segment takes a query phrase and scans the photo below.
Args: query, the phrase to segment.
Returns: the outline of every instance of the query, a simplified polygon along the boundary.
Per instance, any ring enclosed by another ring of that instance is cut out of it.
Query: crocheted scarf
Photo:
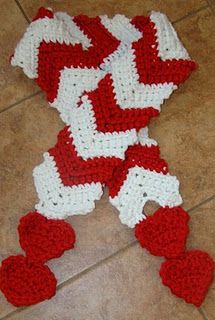
[[[162,104],[180,84],[185,81],[196,66],[189,56],[168,19],[164,14],[153,12],[147,17],[139,16],[129,19],[122,15],[115,15],[112,19],[105,16],[91,18],[81,15],[72,17],[60,12],[54,14],[50,9],[40,8],[16,48],[11,60],[11,65],[21,67],[26,75],[35,81],[46,94],[49,104],[57,109],[66,125],[58,134],[56,145],[44,153],[44,162],[34,169],[33,173],[35,185],[39,199],[34,211],[21,218],[18,228],[20,244],[26,255],[11,256],[4,260],[0,269],[0,288],[8,300],[16,306],[30,305],[52,297],[56,290],[56,279],[52,271],[45,264],[48,260],[61,256],[64,251],[74,247],[75,233],[71,225],[63,220],[68,216],[86,214],[94,209],[96,200],[101,198],[104,186],[108,186],[110,203],[118,209],[121,222],[134,230],[135,235],[141,246],[154,255],[166,257],[161,266],[160,273],[163,284],[169,287],[174,294],[195,305],[200,306],[213,279],[214,262],[206,252],[186,249],[189,216],[180,206],[182,202],[178,179],[170,174],[167,163],[161,158],[157,142],[149,137],[147,125],[151,117],[158,116]],[[144,214],[144,205],[151,200],[155,201],[160,207],[151,216]]]

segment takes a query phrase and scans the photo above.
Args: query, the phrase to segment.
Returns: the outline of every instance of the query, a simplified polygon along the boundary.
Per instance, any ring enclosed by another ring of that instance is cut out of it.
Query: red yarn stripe
[[[139,76],[139,82],[146,84],[151,84],[168,83],[172,82],[177,85],[185,81],[189,76],[192,71],[196,69],[196,65],[193,61],[185,59],[169,59],[164,61],[163,62],[159,56],[158,47],[158,40],[156,34],[156,28],[154,23],[150,21],[150,17],[142,17],[138,17],[133,18],[131,22],[143,34],[142,38],[132,44],[132,47],[135,51],[135,61]]]
[[[68,125],[59,133],[57,143],[54,148],[49,149],[49,154],[54,157],[55,162],[63,184],[66,186],[70,186],[88,183],[94,182],[98,182],[105,183],[112,176],[113,168],[121,163],[121,160],[115,157],[96,157],[92,159],[84,160],[79,156],[78,156],[74,146],[72,137],[70,137],[71,133]]]
[[[39,48],[38,63],[38,77],[36,80],[37,84],[47,93],[47,100],[52,103],[56,97],[59,83],[60,71],[66,67],[81,68],[97,68],[102,63],[104,59],[114,51],[115,51],[120,43],[120,41],[113,37],[101,23],[99,17],[95,18],[89,18],[85,16],[79,16],[74,18],[74,20],[91,40],[92,45],[86,50],[84,50],[81,44],[70,45],[50,42],[51,43],[42,42]]]
[[[146,108],[142,109],[135,108],[123,109],[117,104],[115,95],[114,91],[113,82],[111,78],[111,74],[107,74],[99,83],[97,88],[93,91],[88,93],[88,96],[92,103],[96,118],[97,130],[103,132],[116,132],[129,130],[134,128],[138,130],[141,128],[146,126],[150,118],[159,115],[159,111],[150,106]]]
[[[153,146],[147,147],[139,144],[134,146],[129,147],[126,153],[126,159],[115,169],[111,180],[108,181],[109,193],[110,197],[115,197],[118,193],[125,180],[128,173],[129,169],[133,167],[138,166],[151,171],[155,171],[159,173],[168,174],[168,166],[166,162],[159,156],[160,152],[158,146]]]
[[[54,15],[52,11],[43,7],[40,7],[37,13],[32,20],[33,21],[37,21],[35,20],[46,18],[44,17],[53,18],[54,16]]]

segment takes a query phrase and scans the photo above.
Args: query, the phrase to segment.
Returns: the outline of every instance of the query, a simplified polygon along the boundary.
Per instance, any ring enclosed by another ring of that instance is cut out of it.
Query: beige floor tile
[[[42,94],[24,102],[7,111],[3,112],[0,116],[0,125],[1,129],[0,133],[1,139],[0,165],[1,171],[1,190],[2,208],[0,217],[1,221],[0,237],[1,243],[1,256],[3,257],[9,253],[12,254],[16,252],[18,247],[16,239],[16,226],[19,219],[26,212],[33,209],[36,199],[36,193],[33,184],[32,171],[34,167],[42,161],[42,153],[55,143],[58,130],[64,126],[60,120],[57,113],[54,109],[49,108]],[[8,232],[12,230],[15,232]]]
[[[16,307],[12,305],[8,302],[6,300],[2,294],[1,292],[0,295],[0,315],[1,319],[5,316],[9,315],[8,314],[8,313],[16,311],[17,308]]]
[[[215,287],[213,287],[210,291],[207,298],[202,307],[204,313],[207,317],[208,320],[215,320],[215,291]]]
[[[213,194],[214,190],[213,129],[215,115],[214,108],[215,90],[214,69],[215,38],[214,34],[215,16],[208,9],[175,25],[190,54],[199,64],[199,69],[172,97],[165,105],[161,117],[153,121],[150,134],[159,141],[163,157],[169,162],[171,171],[181,180],[181,189],[186,208],[190,208]],[[161,259],[151,257],[138,247],[134,247],[72,283],[62,288],[54,299],[40,304],[10,318],[19,320],[76,319],[97,319],[168,320],[203,320],[197,310],[174,297],[160,283],[156,272]],[[57,113],[48,107],[43,96],[37,96],[0,115],[1,139],[2,143],[0,152],[2,209],[0,215],[0,235],[1,247],[0,260],[11,254],[20,252],[16,230],[19,219],[23,214],[33,209],[36,199],[32,176],[32,168],[42,161],[42,153],[55,143],[58,130],[63,126]],[[69,218],[77,233],[77,250],[69,251],[60,259],[52,260],[49,264],[61,283],[81,271],[118,250],[133,240],[132,232],[119,223],[116,211],[108,204],[106,195],[97,205],[95,212],[85,217]],[[40,3],[75,14],[82,12],[93,15],[105,13],[110,15],[119,12],[129,15],[140,14],[138,1],[108,1],[104,2],[98,1],[96,6],[90,1],[69,2],[63,1],[20,1],[28,15],[32,16]],[[201,248],[214,254],[213,236],[212,223],[211,202],[192,212],[191,231],[189,246]],[[4,106],[13,103],[34,91],[36,87],[33,82],[25,78],[20,69],[12,69],[11,73],[7,72],[3,61],[3,74],[10,78],[2,77],[3,87]],[[4,40],[10,29],[11,37],[4,48],[3,54],[5,57],[22,34],[27,25],[24,19],[12,1],[5,2],[5,15],[9,13],[14,17],[0,34]],[[177,10],[169,5],[170,1],[157,1],[155,9],[159,9],[169,14],[171,19],[175,20],[205,4],[205,1],[177,1]],[[213,320],[213,288],[203,306],[209,318]],[[13,309],[0,294],[0,318]],[[144,1],[143,15],[148,12],[155,1]],[[16,29],[16,24],[21,26]],[[203,219],[204,214],[207,218]]]
[[[0,42],[1,46],[0,63],[0,89],[1,93],[0,102],[0,110],[2,110],[8,106],[15,103],[20,100],[38,91],[38,87],[34,83],[33,81],[28,80],[21,70],[17,68],[12,67],[9,62],[9,58],[13,52],[16,44],[25,30],[28,25],[23,15],[18,7],[14,1],[1,0],[0,20],[2,24],[0,32]]]
[[[29,319],[34,320],[60,319],[69,320],[73,319],[80,320],[113,320],[111,319],[123,320],[204,320],[196,308],[171,295],[168,289],[161,284],[158,273],[161,259],[153,257],[149,255],[137,245],[136,245],[112,259],[107,263],[100,266],[74,282],[69,284],[62,288],[52,300],[40,304],[16,315],[9,317],[10,320],[25,320]]]
[[[73,226],[76,232],[77,240],[75,250],[66,252],[62,258],[53,260],[48,264],[55,273],[58,279],[58,283],[61,283],[92,265],[114,253],[135,240],[133,233],[133,230],[121,224],[119,220],[117,210],[112,207],[109,203],[107,194],[105,194],[103,198],[96,203],[96,208],[92,213],[85,216],[80,216],[70,217],[68,220]]]
[[[189,224],[190,226],[190,233],[187,244],[189,248],[196,248],[200,249],[209,253],[214,260],[215,258],[215,228],[214,230],[215,220],[214,212],[215,208],[215,199],[214,199],[201,206],[194,210],[190,212],[191,219]],[[202,305],[202,308],[209,320],[215,319],[215,284],[214,281],[207,295],[207,297]]]
[[[76,1],[72,0],[62,1],[40,0],[38,1],[30,0],[19,0],[20,3],[30,19],[34,16],[39,6],[51,7],[54,11],[65,11],[71,15],[86,14],[92,16],[106,14],[110,16],[119,13],[124,14],[131,17],[137,15],[144,15],[148,14],[152,10],[156,10],[165,12],[170,18],[174,21],[198,9],[207,4],[205,0],[179,0],[175,1],[169,0],[161,1],[163,0],[148,0],[144,1],[138,0],[123,0],[119,1],[113,0],[109,0],[105,1],[101,0],[93,1],[95,0],[82,0]]]
[[[36,193],[34,189],[32,175],[32,169],[42,161],[42,153],[55,144],[57,132],[63,126],[56,111],[50,108],[41,94],[39,96],[29,100],[0,115],[1,139],[1,156],[0,161],[2,190],[1,188],[2,209],[0,215],[0,235],[1,249],[0,260],[11,254],[15,254],[21,251],[18,244],[17,229],[18,222],[21,216],[33,209],[36,202]],[[85,217],[75,217],[67,219],[72,223],[77,234],[77,241],[76,250],[65,253],[61,259],[51,261],[50,266],[54,271],[60,283],[80,272],[91,265],[112,254],[134,240],[133,234],[132,230],[122,225],[119,221],[117,212],[108,202],[107,195],[98,203],[95,212]],[[4,300],[1,295],[0,302],[0,316],[7,312],[7,304],[6,311],[1,306]]]
[[[63,126],[56,112],[48,108],[44,97],[39,95],[20,104],[7,111],[0,114],[0,125],[1,129],[0,134],[0,175],[1,181],[0,196],[1,200],[0,223],[0,241],[1,245],[0,260],[12,254],[16,254],[21,252],[18,242],[17,229],[18,222],[21,216],[33,209],[36,199],[36,195],[33,184],[32,173],[33,168],[42,161],[42,154],[47,148],[55,143],[57,131]],[[0,317],[6,314],[10,311],[15,308],[7,303],[1,293],[0,295]]]
[[[215,97],[215,76],[214,72],[215,68],[215,17],[209,9],[205,9],[194,16],[186,19],[176,24],[176,28],[191,56],[199,65],[199,69],[181,86],[163,106],[161,114],[159,118],[153,119],[149,127],[151,136],[159,142],[162,156],[169,164],[170,172],[177,175],[181,184],[181,191],[184,201],[185,208],[189,208],[195,205],[214,194],[215,169],[214,150],[214,133],[215,111],[214,105]]]
[[[191,218],[189,223],[190,229],[190,233],[187,244],[189,248],[197,248],[207,252],[215,259],[215,227],[214,229],[215,221],[215,217],[214,213],[215,207],[215,199],[214,199],[197,208],[189,213]]]
[[[214,12],[215,14],[215,0],[207,0],[207,1],[210,5],[210,6]]]

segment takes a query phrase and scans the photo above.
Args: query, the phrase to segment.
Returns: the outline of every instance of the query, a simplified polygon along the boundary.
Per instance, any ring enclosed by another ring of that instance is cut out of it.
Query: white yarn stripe
[[[170,83],[146,85],[139,82],[139,77],[136,66],[135,59],[135,51],[130,47],[126,53],[121,57],[112,63],[111,76],[113,81],[114,91],[116,95],[117,102],[122,109],[133,108],[138,108],[143,109],[151,106],[155,108],[160,111],[160,105],[163,103],[164,99],[168,99],[171,93],[178,87],[171,82]]]
[[[47,43],[52,42],[57,43],[55,42],[70,44],[75,45],[73,44],[81,43],[85,46],[89,43],[89,39],[85,36],[75,23],[71,19],[71,26],[68,31],[67,24],[57,18],[57,13],[53,19],[46,17],[32,22],[28,27],[23,37],[18,44],[15,50],[14,55],[11,60],[11,64],[14,66],[20,66],[28,77],[33,79],[38,77],[37,69],[38,67],[38,56],[40,43],[44,41]],[[62,15],[60,15],[61,20],[62,19]],[[65,20],[65,15],[63,17]],[[81,32],[82,36],[80,36]]]
[[[105,15],[100,17],[101,21],[101,22],[105,27],[114,37],[123,42],[127,44],[131,44],[132,42],[137,41],[142,37],[142,33],[138,30],[130,23],[130,19],[129,19],[123,15],[118,14],[113,17],[114,18],[109,18]]]
[[[156,141],[148,137],[148,128],[143,128],[137,133],[136,129],[129,130],[122,132],[105,133],[97,131],[96,119],[92,104],[86,93],[96,89],[100,80],[108,73],[111,75],[117,104],[123,109],[132,108],[145,108],[151,106],[158,110],[165,99],[178,87],[172,83],[145,85],[139,82],[139,77],[135,60],[135,54],[131,44],[142,37],[142,33],[131,24],[129,19],[122,15],[116,15],[111,19],[106,16],[100,17],[103,25],[114,37],[120,40],[120,44],[116,50],[107,56],[98,68],[64,68],[60,73],[59,86],[56,99],[51,105],[58,109],[64,122],[70,126],[71,134],[78,155],[85,159],[103,156],[107,157],[112,156],[123,159],[128,146],[137,143],[148,146],[157,145]],[[70,215],[85,214],[93,210],[95,206],[95,200],[101,199],[102,191],[102,183],[92,183],[69,187],[63,185],[53,157],[46,153],[44,153],[44,162],[34,169],[33,173],[39,201],[35,208],[48,218],[63,219]],[[161,206],[173,207],[181,204],[182,200],[179,191],[179,183],[176,177],[169,174],[158,173],[137,166],[129,169],[127,176],[116,197],[110,198],[110,202],[120,210],[120,220],[131,228],[145,217],[142,211],[145,204],[149,199],[155,201]],[[47,17],[35,21],[31,23],[23,37],[20,41],[11,60],[12,65],[17,65],[21,67],[29,78],[37,78],[38,59],[39,47],[42,41],[48,42],[72,44],[80,43],[86,51],[91,45],[91,40],[83,33],[70,16],[64,13],[59,12],[54,15],[54,20]],[[150,19],[155,24],[159,55],[162,60],[175,59],[189,59],[189,55],[179,39],[173,27],[166,16],[158,12],[151,12]]]
[[[101,22],[104,26],[114,37],[120,41],[120,43],[116,50],[105,58],[103,62],[101,63],[100,67],[101,69],[106,71],[107,72],[111,72],[112,68],[112,62],[116,61],[119,57],[123,56],[128,49],[129,45],[134,41],[136,41],[141,38],[142,34],[131,24],[129,19],[123,15],[116,15],[112,18],[111,19],[106,16],[100,16]]]
[[[143,146],[151,147],[152,145],[157,146],[157,144],[156,140],[153,139],[149,137],[148,132],[148,127],[145,127],[141,129],[138,132],[138,142]]]
[[[182,203],[182,199],[179,192],[179,182],[176,177],[168,174],[158,173],[154,171],[147,170],[140,167],[136,166],[129,169],[126,179],[120,189],[118,195],[113,198],[109,198],[111,203],[118,209],[120,213],[119,217],[122,223],[127,225],[129,227],[133,228],[135,224],[144,219],[143,209],[146,202],[150,200],[157,202],[161,207],[167,206],[172,207],[180,205]]]
[[[44,155],[44,162],[35,168],[33,172],[35,186],[38,194],[39,202],[35,207],[39,212],[48,218],[57,219],[63,219],[68,216],[77,215],[84,215],[92,211],[95,207],[95,200],[99,200],[101,197],[103,192],[101,183],[94,183],[88,184],[88,183],[81,185],[69,187],[70,186],[64,186],[61,181],[53,156],[52,158],[47,151]]]
[[[138,79],[139,77],[136,68],[134,60],[135,57],[132,49],[126,53],[116,61],[112,63],[111,77],[112,77],[116,101],[120,108],[124,109],[131,108],[139,108],[143,109],[152,106],[160,111],[160,106],[163,102],[163,100],[168,98],[172,92],[172,91],[178,87],[172,83],[158,84],[148,85],[140,84]],[[57,108],[61,115],[62,120],[67,124],[71,124],[72,120],[74,117],[74,109],[85,91],[90,91],[95,90],[100,80],[105,76],[106,72],[99,69],[92,68],[88,69],[74,68],[65,68],[60,73],[59,87],[57,96],[51,105]]]
[[[67,29],[72,37],[76,38],[82,45],[84,50],[85,49],[89,48],[92,44],[91,43],[91,39],[88,38],[86,34],[83,33],[83,32],[76,24],[73,20],[74,18],[70,16],[66,13],[62,12],[58,12],[54,15],[58,18],[57,19],[62,21],[67,27]]]
[[[85,91],[91,91],[96,89],[99,81],[102,79],[105,73],[99,69],[89,68],[90,69],[72,68],[67,68],[65,67],[62,71],[61,69],[59,85],[57,96],[51,106],[56,107],[60,113],[62,120],[67,124],[71,124],[72,118],[74,118],[74,109],[77,108],[77,103],[80,102],[80,98]]]
[[[83,159],[87,159],[102,156],[106,157],[113,156],[119,158],[124,159],[124,154],[129,145],[133,145],[137,140],[137,134],[135,129],[125,131],[121,132],[106,133],[98,132],[96,128],[96,120],[92,105],[87,96],[84,96],[81,98],[82,102],[81,106],[73,110],[73,114],[71,118],[71,136],[73,139],[78,155],[82,157]]]
[[[153,10],[150,16],[150,20],[155,24],[157,30],[156,34],[158,41],[158,46],[159,56],[160,56],[162,60],[174,59],[190,59],[188,53],[179,39],[176,32],[173,27],[167,16],[159,12],[155,12]]]

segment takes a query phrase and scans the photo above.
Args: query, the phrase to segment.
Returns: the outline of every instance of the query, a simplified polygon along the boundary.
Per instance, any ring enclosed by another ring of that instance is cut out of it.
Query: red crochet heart
[[[55,294],[56,290],[56,284],[57,282],[55,276],[47,266],[42,265],[31,262],[25,257],[21,255],[11,256],[4,260],[0,269],[0,288],[9,302],[18,307],[32,305],[47,299],[49,299]]]
[[[182,254],[185,250],[185,245],[187,236],[189,231],[188,224],[189,217],[187,213],[180,207],[169,208],[168,206],[164,208],[159,208],[153,215],[148,217],[135,226],[135,235],[142,247],[146,248],[150,253],[156,256],[164,256],[168,258],[173,258],[178,256]]]
[[[74,247],[75,239],[75,233],[71,225],[62,220],[58,220],[48,219],[40,214],[36,212],[30,212],[25,216],[21,218],[19,224],[18,229],[20,240],[20,244],[22,248],[26,253],[29,260],[34,261],[40,262],[44,262],[53,258],[56,258],[62,255],[64,251],[70,249]]]
[[[167,286],[171,289],[172,293],[179,297],[184,299],[187,303],[191,303],[199,307],[203,301],[205,297],[209,287],[213,280],[213,275],[214,263],[210,256],[206,253],[199,250],[194,250],[185,253],[184,256],[177,259],[171,259],[166,261],[162,263],[160,271],[160,275],[162,279],[163,284]]]

